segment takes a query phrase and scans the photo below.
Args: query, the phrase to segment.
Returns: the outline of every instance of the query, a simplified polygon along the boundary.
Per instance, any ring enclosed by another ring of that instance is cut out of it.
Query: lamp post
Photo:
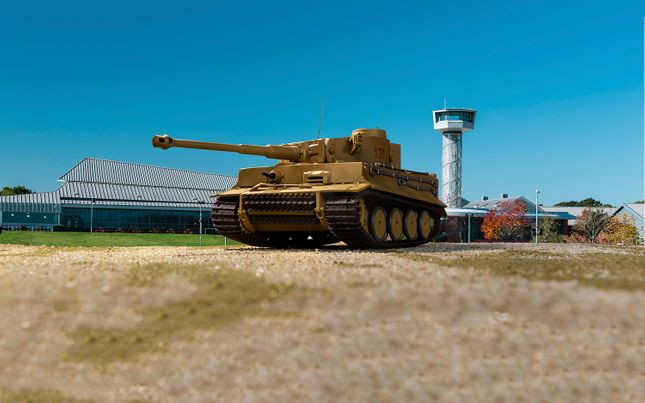
[[[539,198],[540,190],[536,190],[536,194],[535,213],[535,242],[537,245],[538,241],[539,230],[538,219],[538,214]]]
[[[93,233],[93,212],[95,199],[93,197],[91,200],[91,206],[90,223],[90,233]]]
[[[199,203],[199,234],[200,246],[202,246],[202,205],[203,201],[199,200],[196,198],[192,200],[198,203]]]

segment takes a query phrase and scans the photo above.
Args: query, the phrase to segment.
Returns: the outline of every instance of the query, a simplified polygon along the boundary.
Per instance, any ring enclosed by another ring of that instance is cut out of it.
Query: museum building
[[[19,229],[62,231],[127,232],[199,232],[200,218],[203,228],[211,228],[210,211],[213,196],[232,187],[237,181],[237,177],[91,158],[86,158],[58,179],[62,184],[57,191],[0,197],[0,226],[6,230]]]

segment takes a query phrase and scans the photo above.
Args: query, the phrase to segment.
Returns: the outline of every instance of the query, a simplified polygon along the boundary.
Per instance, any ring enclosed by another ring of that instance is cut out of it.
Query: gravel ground
[[[384,252],[355,252],[339,247],[313,251],[275,251],[244,247],[188,248],[55,248],[0,245],[0,387],[11,391],[44,389],[61,392],[69,398],[105,401],[149,400],[154,401],[327,401],[538,401],[559,402],[582,401],[612,402],[645,400],[645,293],[587,288],[571,282],[542,282],[510,277],[490,277],[465,268],[444,268],[418,258],[420,254],[452,256],[494,253],[499,249],[526,249],[577,255],[591,252],[624,253],[622,249],[582,245],[457,245],[435,244],[407,250]],[[126,286],[126,275],[133,265],[152,263],[194,264],[212,268],[248,270],[271,281],[282,282],[313,290],[304,301],[283,303],[299,313],[295,315],[249,317],[218,331],[199,331],[189,339],[175,341],[160,353],[143,355],[129,361],[100,366],[63,359],[72,342],[68,335],[80,326],[134,327],[141,320],[138,308],[189,297],[195,286],[180,276],[170,275],[152,289]],[[415,259],[406,259],[406,253],[415,253]]]

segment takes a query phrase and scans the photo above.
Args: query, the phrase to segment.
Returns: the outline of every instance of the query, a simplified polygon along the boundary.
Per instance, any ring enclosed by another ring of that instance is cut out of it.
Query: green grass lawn
[[[431,261],[444,266],[474,270],[483,273],[500,276],[517,276],[532,280],[575,281],[583,285],[606,289],[645,290],[645,256],[641,249],[625,247],[615,247],[615,251],[623,253],[595,253],[567,254],[537,251],[507,250],[495,253],[473,256],[431,256],[411,253],[402,257],[418,261]]]
[[[139,246],[199,246],[199,235],[183,234],[147,234],[125,233],[98,233],[76,232],[42,232],[20,231],[5,231],[0,234],[0,244],[15,244],[20,245],[84,247]],[[219,235],[202,235],[202,245],[207,246],[224,245],[224,237]],[[228,239],[227,244],[237,244]]]

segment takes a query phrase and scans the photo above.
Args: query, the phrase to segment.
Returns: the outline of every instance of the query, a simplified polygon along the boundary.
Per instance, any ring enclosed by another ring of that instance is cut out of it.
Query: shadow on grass
[[[68,351],[66,359],[101,364],[131,359],[143,353],[159,351],[175,340],[189,337],[193,331],[203,329],[219,329],[245,317],[261,314],[270,314],[270,302],[287,295],[295,290],[292,286],[271,283],[249,272],[227,269],[215,270],[194,266],[148,265],[133,268],[130,273],[129,285],[139,287],[153,287],[159,278],[171,273],[179,274],[187,278],[198,287],[197,291],[187,299],[170,302],[162,306],[144,308],[139,312],[143,318],[139,325],[131,329],[81,328],[71,335],[75,343]]]
[[[455,243],[429,243],[408,248],[376,249],[360,249],[352,248],[343,243],[334,243],[336,244],[325,245],[310,249],[302,248],[269,248],[252,246],[241,244],[240,245],[244,251],[258,251],[260,252],[270,250],[292,251],[296,252],[301,251],[310,251],[315,250],[321,252],[331,252],[346,251],[378,253],[389,253],[401,251],[410,251],[424,253],[451,252],[482,251],[491,251],[508,249],[508,244],[482,243],[477,244]]]
[[[80,400],[67,398],[64,394],[58,391],[41,389],[37,390],[25,389],[16,392],[12,392],[4,388],[0,388],[0,402],[13,403],[73,403],[92,402],[87,400]]]

